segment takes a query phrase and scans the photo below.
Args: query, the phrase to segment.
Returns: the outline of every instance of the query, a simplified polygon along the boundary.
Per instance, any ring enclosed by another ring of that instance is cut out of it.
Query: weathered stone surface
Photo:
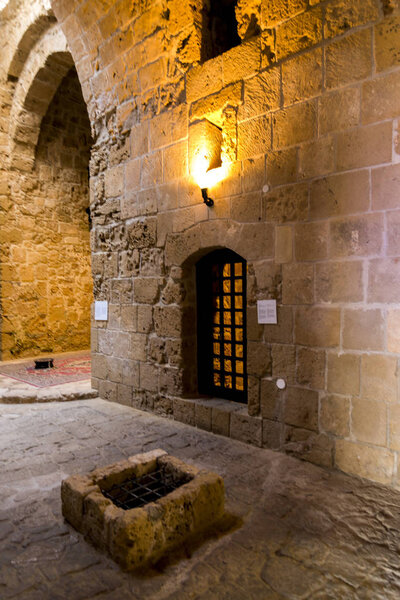
[[[346,33],[351,28],[361,26],[378,19],[380,15],[380,8],[378,0],[355,0],[351,5],[347,4],[341,0],[336,0],[327,7],[324,26],[324,34],[325,38],[334,37]]]
[[[263,434],[262,445],[264,448],[268,448],[278,450],[281,446],[281,440],[282,426],[278,423],[270,421],[267,419],[263,419]]]
[[[286,2],[282,2],[278,0],[264,1],[261,3],[262,9],[262,14],[263,22],[266,27],[271,27],[281,22],[293,17],[302,12],[307,8],[307,4],[306,0],[290,0]]]
[[[286,108],[274,113],[272,124],[273,132],[273,150],[311,140],[316,135],[317,118],[316,101],[309,101]]]
[[[265,154],[271,147],[271,120],[269,116],[263,116],[239,123],[238,131],[238,159],[242,160],[249,157],[254,157],[260,154]]]
[[[396,402],[398,397],[398,369],[397,360],[395,357],[380,355],[363,355],[361,359],[361,373],[362,377],[361,394],[364,399],[374,400],[384,402]]]
[[[331,433],[337,436],[348,437],[350,433],[350,400],[341,396],[335,395],[329,395],[322,398],[321,403],[320,423],[323,430],[328,433]]]
[[[338,355],[333,353],[328,353],[328,371],[327,388],[329,392],[339,393],[346,395],[358,395],[360,392],[360,358],[358,355],[350,354],[342,354]]]
[[[296,384],[296,378],[295,374],[296,370],[296,346],[288,345],[272,344],[272,376],[275,378],[281,377],[285,379],[288,384]]]
[[[393,453],[386,449],[357,444],[353,442],[339,439],[336,443],[336,463],[339,468],[351,473],[356,473],[367,478],[372,478],[382,483],[391,483],[394,471],[394,457]]]
[[[180,422],[185,423],[189,425],[195,425],[195,403],[192,401],[179,398],[174,399],[173,410],[174,418]]]
[[[286,426],[284,429],[284,442],[282,447],[289,453],[295,456],[322,466],[328,467],[332,465],[333,459],[333,446],[332,441],[326,434],[316,434],[306,429],[302,429],[295,427]]]
[[[320,7],[317,6],[305,13],[302,13],[288,20],[277,27],[277,54],[279,59],[303,50],[319,43],[322,39],[322,12]]]
[[[322,90],[322,53],[321,49],[316,49],[283,63],[282,70],[283,93],[284,103],[286,106],[319,95]]]
[[[310,199],[310,214],[312,218],[321,218],[358,213],[368,210],[369,202],[369,175],[367,169],[355,172],[336,175],[319,179],[313,182],[311,186]]]
[[[387,331],[388,341],[387,339],[388,348],[387,348],[389,352],[400,353],[400,328],[399,330],[400,322],[400,310],[393,309],[388,311],[387,324]]]
[[[295,185],[285,186],[274,191],[268,192],[263,199],[265,206],[266,216],[268,220],[275,221],[279,223],[283,223],[293,221],[301,221],[306,219],[308,212],[308,187],[302,183]]]
[[[295,256],[298,261],[309,261],[323,259],[327,257],[328,247],[327,249],[328,237],[328,223],[324,222],[318,222],[312,223],[297,224],[295,227]]]
[[[381,121],[387,118],[393,118],[399,115],[400,111],[399,97],[400,85],[400,78],[399,73],[391,73],[385,77],[377,79],[372,81],[368,81],[363,84],[362,95],[362,101],[361,114],[362,122],[366,124]]]
[[[377,168],[372,171],[372,205],[375,210],[397,208],[398,204],[396,200],[399,188],[400,188],[400,165],[396,164],[387,167]]]
[[[304,304],[312,304],[314,300],[314,266],[309,264],[301,263],[291,263],[293,264],[283,265],[282,276],[282,303],[285,304],[299,305]]]
[[[247,362],[247,370],[249,374],[261,377],[269,373],[271,369],[271,353],[270,349],[267,345],[256,342],[249,341],[247,349],[248,353]]]
[[[369,266],[368,300],[371,302],[396,302],[398,295],[398,288],[399,284],[398,275],[400,267],[398,258],[391,258],[389,259],[381,259],[371,260]]]
[[[280,226],[275,228],[275,263],[284,263],[291,262],[293,255],[293,228],[290,226]]]
[[[347,89],[322,95],[319,99],[319,129],[322,134],[330,133],[330,132],[357,126],[360,118],[360,91],[356,88],[345,88]]]
[[[400,54],[397,47],[397,36],[400,29],[400,17],[397,15],[386,19],[375,27],[375,51],[378,71],[381,71],[393,66],[398,66],[400,63]]]
[[[330,347],[338,345],[340,337],[340,317],[339,310],[335,308],[310,308],[297,308],[295,315],[295,339],[296,343],[308,346]]]
[[[380,309],[356,310],[349,309],[344,311],[343,334],[343,347],[351,349],[373,350],[380,351],[384,349],[384,321],[382,313]]]
[[[299,174],[303,179],[308,179],[334,172],[335,168],[335,140],[330,136],[325,137],[305,144],[300,148],[299,155]]]
[[[373,400],[367,400],[363,398],[353,398],[352,403],[352,431],[356,439],[360,441],[367,442],[380,446],[385,446],[387,441],[387,408],[385,403]]]
[[[316,300],[319,302],[358,302],[363,300],[363,265],[361,261],[351,261],[347,262],[333,262],[321,263],[316,265]]]
[[[206,530],[210,523],[222,517],[224,509],[224,482],[217,474],[203,471],[188,465],[176,458],[167,456],[163,450],[155,450],[131,457],[127,460],[93,472],[82,483],[73,477],[63,482],[61,495],[63,515],[97,547],[107,550],[111,557],[125,569],[131,569],[158,561],[165,554],[184,542],[189,535]],[[112,501],[101,494],[116,484],[121,484],[134,476],[139,478],[158,469],[163,470],[177,480],[181,480],[183,485],[152,503],[127,511],[114,505]],[[91,489],[85,484],[86,480],[94,484]],[[81,519],[76,519],[75,512],[80,513]],[[184,503],[185,509],[183,514],[181,508]]]
[[[337,141],[337,167],[339,171],[368,166],[388,162],[390,162],[392,154],[392,125],[389,121],[381,124],[366,126],[354,131],[339,134]]]
[[[332,221],[330,225],[330,248],[331,256],[335,257],[350,256],[362,256],[375,255],[380,253],[383,241],[382,215],[378,214],[373,214]]]
[[[244,120],[248,118],[254,117],[279,108],[281,100],[280,95],[281,80],[279,68],[273,67],[272,68],[246,80],[244,86],[244,103],[239,107],[238,116],[240,120]]]
[[[239,45],[232,48],[223,54],[222,59],[223,80],[225,85],[242,79],[257,71],[261,65],[260,41],[258,36],[243,42]]]
[[[274,186],[296,182],[297,168],[297,155],[298,153],[296,148],[289,148],[282,150],[268,152],[266,162],[267,180],[270,186]]]
[[[264,333],[266,342],[289,343],[293,342],[293,309],[290,307],[282,306],[278,306],[277,315],[278,323],[274,325],[264,325]]]
[[[353,399],[385,404],[387,411],[398,400],[394,368],[399,354],[397,302],[399,294],[400,212],[398,208],[399,112],[398,0],[249,0],[231,4],[240,37],[225,46],[221,29],[202,2],[132,3],[53,1],[57,24],[40,0],[20,0],[4,9],[0,79],[0,133],[1,351],[4,356],[18,356],[50,348],[80,347],[88,341],[88,304],[91,294],[86,213],[88,152],[91,142],[84,101],[87,106],[93,138],[90,167],[92,270],[95,299],[109,301],[109,321],[93,323],[93,385],[108,400],[172,415],[199,426],[262,443],[323,465],[333,465],[336,437],[355,442],[360,453],[383,443],[386,450],[396,444],[396,414],[387,425],[387,436],[367,441],[369,428],[361,418],[348,432],[343,418],[328,433],[328,416]],[[247,260],[248,366],[247,406],[234,407],[243,417],[263,419],[261,439],[257,421],[233,420],[228,402],[196,400],[196,320],[195,265],[200,257],[217,248],[230,248]],[[316,430],[282,421],[287,389],[277,403],[265,401],[265,391],[279,374],[291,385],[318,392],[321,412]],[[222,160],[223,168],[206,176],[223,176],[209,191],[215,206],[207,208],[189,170],[197,144],[193,132],[199,119],[208,121],[205,145],[218,138],[215,166]],[[256,301],[276,298],[279,323],[264,326],[256,322]],[[352,378],[349,362],[361,360],[361,389]],[[80,98],[78,79],[71,73],[60,83],[75,61],[84,99]],[[325,398],[333,399],[323,424],[322,410]],[[83,592],[89,598],[107,592],[97,589]],[[400,486],[397,472],[389,483]]]
[[[222,72],[222,56],[218,56],[213,59],[208,61],[203,65],[195,67],[188,71],[186,89],[187,101],[190,103],[203,97],[219,91],[223,87]]]
[[[313,350],[309,348],[299,348],[297,354],[297,358],[296,379],[298,384],[308,386],[314,389],[323,389],[325,385],[325,362],[326,364],[325,352],[320,350]]]
[[[400,211],[394,211],[387,214],[387,255],[395,255],[395,256],[399,255],[400,245],[399,239],[400,219]]]
[[[372,70],[371,35],[370,30],[366,29],[345,37],[330,44],[326,50],[326,85],[328,90],[354,81],[363,79],[370,75]]]
[[[262,417],[264,417],[274,421],[279,420],[281,415],[282,399],[282,394],[280,394],[274,380],[268,379],[262,379],[261,382],[261,401],[260,399]]]
[[[249,416],[240,411],[235,411],[231,413],[230,424],[230,437],[237,440],[244,442],[251,440],[254,445],[261,446],[262,442],[262,422],[261,418]]]
[[[399,405],[394,404],[389,407],[389,432],[390,440],[389,447],[394,450],[400,450],[400,414]]]
[[[175,595],[183,594],[177,573],[185,577],[185,594],[208,594],[211,587],[218,596],[228,593],[238,595],[238,576],[247,584],[242,596],[260,598],[270,595],[269,580],[280,595],[294,596],[303,588],[305,595],[322,584],[323,593],[335,598],[352,594],[342,576],[356,588],[368,586],[376,597],[384,591],[387,600],[397,599],[396,569],[392,570],[393,580],[387,578],[389,566],[396,558],[398,493],[383,486],[322,469],[275,452],[252,447],[152,415],[97,399],[66,405],[2,407],[1,456],[10,458],[11,451],[19,463],[18,477],[10,461],[3,468],[0,492],[4,497],[0,533],[2,540],[3,595],[32,597],[32,588],[45,589],[49,599],[64,590],[88,597],[102,595],[112,598],[129,597],[133,586],[136,594],[159,596],[165,593],[165,585]],[[199,469],[214,470],[224,476],[230,512],[242,518],[241,527],[226,535],[206,540],[190,558],[167,566],[153,579],[118,570],[105,553],[99,553],[64,522],[60,511],[59,488],[62,479],[77,471],[85,472],[97,465],[103,466],[140,452],[143,444],[155,449],[162,444],[166,450]],[[393,470],[393,453],[366,445],[368,457],[362,464],[364,474],[376,474],[387,481],[391,481]],[[337,456],[355,468],[364,445],[339,439]],[[263,419],[264,446],[280,447],[280,423]],[[317,442],[310,431],[302,438],[292,430],[292,447],[301,445],[304,457]],[[44,465],[39,459],[44,447],[52,460]],[[28,545],[16,547],[14,540],[23,535]],[[324,556],[323,576],[314,556]],[[373,553],[376,569],[371,577],[369,557]],[[264,560],[267,552],[273,552],[273,562]],[[46,430],[45,442],[39,432]],[[347,451],[340,444],[351,446]],[[354,510],[360,518],[355,521]]]
[[[91,274],[88,218],[85,212],[89,205],[88,169],[91,140],[90,125],[78,78],[74,69],[64,78],[72,65],[71,59],[41,69],[56,40],[61,40],[61,31],[45,16],[41,25],[51,26],[49,38],[42,42],[40,52],[25,74],[25,95],[30,91],[30,79],[35,77],[37,68],[41,71],[44,107],[39,114],[30,110],[22,115],[25,139],[20,149],[21,161],[36,157],[27,171],[21,171],[18,167],[5,178],[1,177],[0,226],[2,287],[2,343],[0,343],[2,359],[36,355],[42,352],[63,352],[90,347],[90,310],[93,283]],[[3,92],[2,99],[0,137],[17,126],[18,111],[10,115],[11,105]],[[6,146],[15,142],[1,140],[0,147],[2,168],[8,163]],[[104,181],[91,184],[92,195],[104,196]],[[16,33],[14,28],[7,43],[8,51],[1,57],[6,60],[6,56],[12,50]],[[22,50],[17,62],[21,61],[17,76],[19,76],[27,56],[27,50]],[[27,23],[24,16],[19,29],[21,39]],[[32,16],[33,22],[41,10],[38,4]],[[34,40],[38,42],[39,31],[35,31]]]
[[[318,393],[314,391],[303,388],[289,387],[287,391],[284,408],[284,422],[290,425],[316,431],[318,427]]]

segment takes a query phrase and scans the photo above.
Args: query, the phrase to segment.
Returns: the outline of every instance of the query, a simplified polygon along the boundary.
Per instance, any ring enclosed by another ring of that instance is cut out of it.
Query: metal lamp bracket
[[[208,195],[208,188],[201,188],[202,196],[204,202],[208,207],[212,207],[214,205],[214,201]]]

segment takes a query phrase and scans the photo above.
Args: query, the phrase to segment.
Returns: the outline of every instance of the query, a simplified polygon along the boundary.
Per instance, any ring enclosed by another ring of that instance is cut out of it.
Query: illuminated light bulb
[[[196,182],[199,186],[201,188],[207,187],[206,182],[206,177],[209,167],[209,159],[206,152],[203,149],[197,152],[192,165],[192,174]]]
[[[192,164],[192,175],[196,182],[202,190],[202,196],[205,203],[209,206],[213,205],[212,199],[208,197],[208,188],[212,188],[226,177],[229,169],[228,164],[224,163],[222,165],[215,168],[210,168],[210,159],[206,150],[204,148],[197,151]]]
[[[9,0],[0,0],[0,11],[4,9],[7,5],[9,2]]]
[[[203,177],[202,180],[205,185],[201,187],[204,187],[210,188],[214,187],[224,179],[225,179],[228,173],[228,165],[224,163],[221,167],[215,168],[206,172]]]

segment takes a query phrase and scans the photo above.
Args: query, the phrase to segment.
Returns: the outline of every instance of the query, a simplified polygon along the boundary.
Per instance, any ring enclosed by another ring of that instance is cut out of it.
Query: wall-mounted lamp
[[[209,207],[213,206],[214,204],[214,200],[208,196],[208,188],[202,188],[201,191],[203,200],[205,204]]]
[[[204,202],[208,207],[212,207],[214,203],[213,199],[208,196],[208,189],[223,179],[225,171],[222,165],[221,155],[222,133],[221,129],[206,119],[202,119],[191,124],[189,130],[189,144],[190,172],[201,190],[202,197]]]

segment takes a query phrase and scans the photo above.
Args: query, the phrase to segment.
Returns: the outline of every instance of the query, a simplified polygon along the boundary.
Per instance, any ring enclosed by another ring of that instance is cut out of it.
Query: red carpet
[[[0,365],[0,374],[36,387],[46,387],[85,380],[91,378],[91,357],[89,351],[84,353],[67,357],[54,357],[54,368],[35,370],[33,359],[26,362],[11,363],[6,365]]]

